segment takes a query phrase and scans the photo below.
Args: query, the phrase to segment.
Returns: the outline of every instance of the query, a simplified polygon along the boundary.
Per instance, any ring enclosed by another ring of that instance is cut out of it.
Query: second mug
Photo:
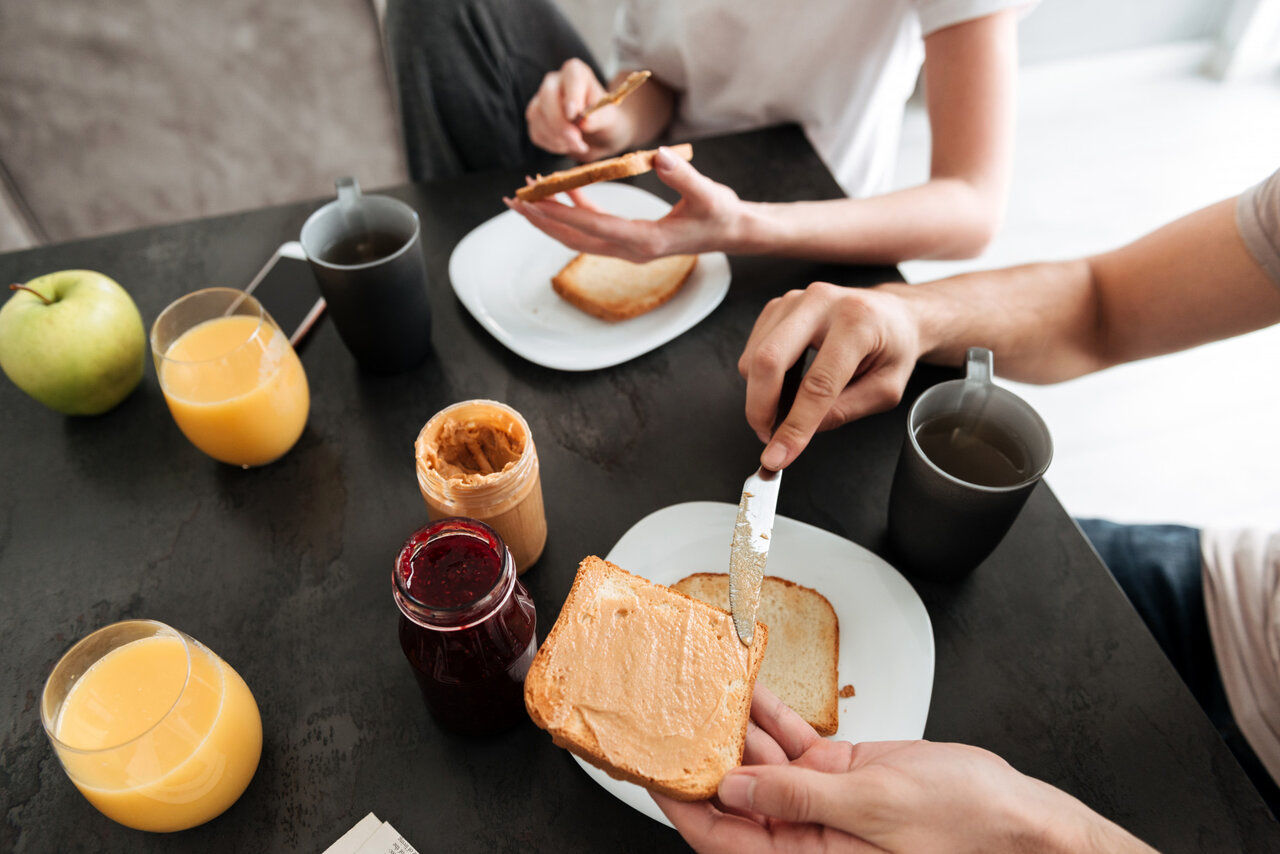
[[[993,355],[987,348],[969,348],[967,355],[967,378],[941,383],[921,394],[910,409],[906,436],[891,488],[888,517],[890,541],[900,568],[918,577],[934,580],[960,580],[982,562],[1003,538],[1051,461],[1053,444],[1046,424],[1027,402],[992,383]]]
[[[418,213],[402,202],[382,195],[363,196],[355,179],[348,177],[336,181],[338,198],[315,211],[302,226],[300,240],[341,339],[361,366],[374,372],[391,373],[414,367],[426,357],[431,345],[431,319]]]

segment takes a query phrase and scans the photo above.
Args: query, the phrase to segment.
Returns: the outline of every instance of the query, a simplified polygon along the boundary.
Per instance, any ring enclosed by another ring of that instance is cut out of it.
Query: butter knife
[[[619,103],[641,86],[650,78],[651,72],[646,70],[632,72],[613,90],[608,92],[597,101],[582,112],[573,120],[575,124],[581,123],[588,116],[605,106]]]
[[[782,473],[759,467],[744,483],[732,537],[729,567],[729,602],[734,625],[740,641],[748,647],[752,643],[762,584],[767,561]],[[785,419],[793,403],[805,370],[806,359],[803,355],[784,375],[772,433],[776,431]]]

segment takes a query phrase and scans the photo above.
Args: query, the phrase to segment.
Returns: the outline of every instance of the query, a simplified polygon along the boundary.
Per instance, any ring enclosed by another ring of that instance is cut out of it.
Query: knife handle
[[[808,366],[810,350],[806,350],[784,374],[774,422],[770,433],[775,433],[787,417],[795,401],[802,380]]]

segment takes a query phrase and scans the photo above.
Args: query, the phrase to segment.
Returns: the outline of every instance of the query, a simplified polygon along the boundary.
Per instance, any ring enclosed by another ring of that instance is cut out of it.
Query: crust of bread
[[[636,317],[653,310],[668,302],[682,289],[697,266],[697,255],[677,256],[690,259],[686,270],[672,285],[661,292],[646,294],[629,301],[624,305],[607,305],[595,299],[581,288],[577,282],[582,267],[587,264],[587,255],[580,253],[552,278],[553,289],[562,298],[583,312],[608,322],[618,322]]]
[[[823,674],[831,701],[818,713],[805,717],[806,722],[812,726],[819,735],[828,736],[835,734],[839,726],[838,684],[839,640],[839,620],[829,600],[818,591],[811,588],[777,576],[765,576],[768,580],[786,587],[812,594],[830,615],[832,624],[831,651],[830,660],[834,663],[829,673]],[[676,582],[673,588],[678,592],[684,592],[682,587],[688,583],[695,585],[702,581],[723,581],[727,589],[727,573],[694,573]],[[775,630],[781,629],[775,625]]]
[[[741,763],[749,720],[752,691],[763,660],[768,638],[768,628],[764,624],[756,623],[756,639],[751,646],[746,689],[734,714],[740,721],[731,750],[735,762],[718,774],[705,773],[682,780],[657,780],[636,769],[615,764],[603,755],[589,729],[583,738],[574,738],[551,727],[538,689],[550,679],[548,668],[562,625],[578,610],[589,605],[591,586],[607,575],[622,575],[633,585],[653,584],[595,556],[583,559],[557,621],[536,655],[526,676],[524,696],[527,710],[534,723],[551,734],[554,743],[604,771],[613,778],[630,782],[680,801],[706,800],[715,794],[724,773]],[[690,607],[728,613],[663,585],[654,585],[690,603]]]
[[[652,170],[657,149],[636,151],[599,161],[584,164],[544,176],[538,175],[534,182],[516,190],[515,194],[518,199],[531,202],[551,197],[559,193],[602,181],[613,180],[638,175]],[[693,156],[692,144],[688,143],[669,146],[669,151],[688,162]]]

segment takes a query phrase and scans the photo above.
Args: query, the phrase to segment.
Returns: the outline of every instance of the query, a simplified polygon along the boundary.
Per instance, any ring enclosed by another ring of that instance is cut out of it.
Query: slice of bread
[[[632,318],[657,308],[671,299],[684,285],[697,263],[697,255],[674,255],[639,264],[612,257],[586,254],[580,254],[552,278],[552,285],[557,294],[580,310],[606,321],[615,322]]]
[[[838,687],[839,626],[837,617],[829,601],[817,591],[774,576],[765,576],[757,619],[769,627],[770,637],[759,680],[810,724],[820,735],[832,735],[838,730]],[[728,575],[724,573],[699,573],[686,577],[672,586],[676,590],[720,608],[729,608]]]
[[[753,689],[768,639],[768,629],[759,623],[750,649],[740,643],[728,613],[627,572],[593,555],[584,559],[556,623],[535,657],[525,680],[524,699],[533,722],[550,733],[555,743],[614,776],[683,801],[702,800],[714,795],[724,774],[741,763]]]
[[[515,194],[518,199],[531,202],[551,197],[559,193],[602,181],[613,180],[645,173],[652,170],[657,149],[637,151],[555,172],[546,176],[538,175],[533,183],[517,189]],[[669,150],[676,156],[689,162],[693,156],[692,145],[688,143],[669,146]]]

